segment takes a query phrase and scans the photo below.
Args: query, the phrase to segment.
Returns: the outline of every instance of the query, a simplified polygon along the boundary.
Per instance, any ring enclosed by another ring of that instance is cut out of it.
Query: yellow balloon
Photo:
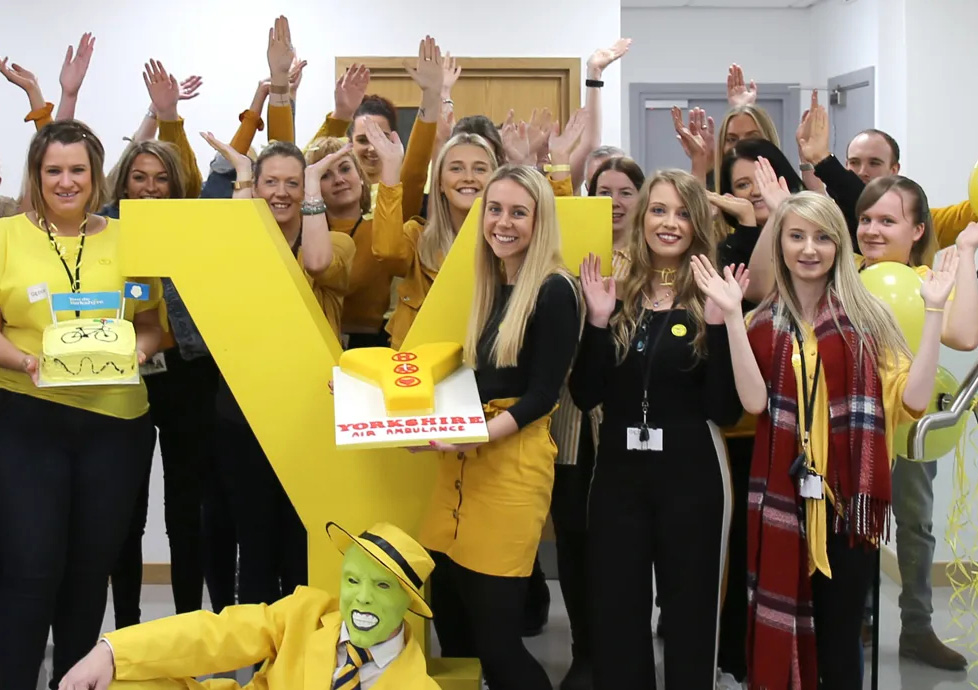
[[[971,413],[966,414],[953,426],[930,431],[925,438],[925,448],[924,457],[914,459],[918,461],[931,461],[936,460],[953,451],[961,436],[965,432]],[[959,383],[951,373],[944,368],[939,366],[935,380],[935,386],[931,401],[926,410],[927,415],[941,410],[938,405],[942,397],[946,395],[952,399],[959,387]],[[898,426],[895,437],[895,452],[909,456],[908,439],[910,424]]]
[[[978,164],[977,162],[971,173],[969,180],[969,198],[972,209],[975,214],[978,215]]]
[[[861,281],[869,291],[889,306],[912,352],[916,353],[920,343],[925,315],[924,303],[920,293],[922,280],[915,270],[906,265],[893,262],[882,262],[868,267],[860,272]]]

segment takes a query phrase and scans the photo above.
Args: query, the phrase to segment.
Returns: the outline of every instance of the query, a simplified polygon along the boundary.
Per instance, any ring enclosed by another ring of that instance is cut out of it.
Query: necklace
[[[673,294],[671,290],[666,290],[664,295],[660,296],[657,296],[653,287],[653,293],[651,297],[643,290],[643,298],[647,306],[650,302],[653,309],[658,309],[661,303],[663,306],[665,303],[673,298]]]
[[[653,269],[654,273],[658,273],[660,276],[660,283],[662,287],[669,287],[673,285],[673,281],[676,274],[676,270],[671,268],[667,268],[665,269]]]

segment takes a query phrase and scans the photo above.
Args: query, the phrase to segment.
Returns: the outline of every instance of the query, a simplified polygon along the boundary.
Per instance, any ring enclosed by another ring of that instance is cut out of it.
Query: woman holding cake
[[[495,690],[535,690],[552,688],[545,672],[524,647],[521,636],[527,584],[550,503],[556,448],[549,434],[550,418],[573,358],[581,326],[576,283],[562,264],[554,195],[545,177],[531,167],[504,165],[487,181],[475,255],[475,291],[464,353],[465,361],[476,369],[476,380],[488,421],[488,443],[458,445],[433,442],[431,450],[440,451],[439,475],[420,538],[437,563],[432,582],[432,607],[444,657],[479,657],[488,684]]]
[[[54,634],[54,678],[59,678],[97,641],[106,604],[106,583],[128,529],[130,518],[151,454],[147,450],[154,442],[145,385],[81,385],[66,387],[37,387],[42,333],[52,322],[48,294],[76,292],[122,292],[127,277],[120,273],[117,253],[120,234],[119,222],[95,215],[105,201],[104,150],[96,135],[81,122],[67,120],[51,123],[34,136],[27,157],[33,212],[0,220],[0,439],[0,599],[0,663],[6,688],[35,687],[50,628]],[[135,345],[140,363],[157,351],[162,333],[158,311],[162,290],[159,280],[142,281],[151,285],[150,299],[130,302],[127,310],[135,329]],[[85,312],[85,317],[115,318],[115,310]],[[77,312],[60,312],[59,321],[77,318]]]

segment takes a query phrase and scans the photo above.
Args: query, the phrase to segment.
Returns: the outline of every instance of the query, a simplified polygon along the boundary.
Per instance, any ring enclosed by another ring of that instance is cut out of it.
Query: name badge
[[[46,283],[33,286],[27,288],[29,303],[32,304],[48,298],[48,287]]]
[[[824,500],[822,481],[822,477],[813,472],[809,472],[800,482],[800,496],[807,499]]]
[[[627,427],[626,444],[626,450],[653,451],[662,451],[663,447],[663,430],[649,427],[647,430],[648,434],[648,440],[642,442],[641,437],[642,428],[638,427]]]
[[[143,377],[166,372],[167,370],[164,353],[158,352],[149,360],[140,366],[140,373]]]

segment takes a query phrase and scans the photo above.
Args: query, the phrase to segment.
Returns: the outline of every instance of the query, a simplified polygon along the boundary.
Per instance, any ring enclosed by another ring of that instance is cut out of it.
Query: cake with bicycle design
[[[149,285],[127,282],[122,292],[57,293],[49,296],[52,321],[43,331],[39,367],[39,386],[108,385],[139,383],[139,364],[134,325],[124,318],[127,300],[146,300],[149,295]],[[85,312],[115,313],[115,317],[95,316],[85,317]],[[59,321],[57,313],[72,312],[76,318]]]

